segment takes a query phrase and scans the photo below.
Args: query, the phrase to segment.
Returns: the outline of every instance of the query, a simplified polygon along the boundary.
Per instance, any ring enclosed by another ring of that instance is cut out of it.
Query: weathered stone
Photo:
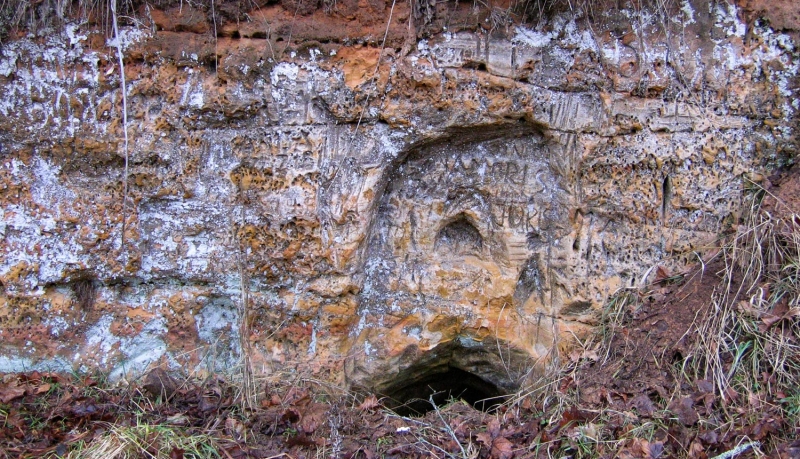
[[[498,392],[507,391],[590,332],[606,299],[621,289],[640,286],[658,264],[674,273],[696,260],[737,217],[745,185],[795,153],[797,57],[792,39],[757,22],[745,23],[734,6],[689,1],[670,17],[610,10],[590,26],[577,14],[559,14],[538,29],[523,25],[483,29],[468,8],[412,10],[398,3],[386,28],[391,2],[336,2],[332,7],[292,13],[277,3],[247,13],[250,21],[219,23],[219,37],[212,36],[198,10],[152,14],[155,30],[124,29],[125,97],[115,48],[96,45],[96,36],[72,24],[59,35],[25,37],[4,44],[0,61],[0,283],[0,371],[39,368],[101,367],[118,376],[154,365],[215,370],[233,368],[245,347],[257,372],[281,371],[288,366],[324,374],[345,372],[348,382],[401,397],[450,368],[470,373]],[[415,31],[440,31],[422,40]],[[127,126],[120,112],[124,101],[128,109]],[[90,285],[92,301],[77,285]],[[308,2],[284,2],[297,10]]]

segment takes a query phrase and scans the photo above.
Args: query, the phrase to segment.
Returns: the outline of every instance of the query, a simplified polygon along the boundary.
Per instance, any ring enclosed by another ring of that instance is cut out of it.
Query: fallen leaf
[[[630,440],[630,445],[621,449],[616,456],[621,459],[644,459],[648,458],[650,443],[646,440],[638,438],[634,438]]]
[[[648,459],[657,459],[661,457],[664,451],[664,447],[663,442],[660,441],[650,442],[644,439],[634,437],[632,446],[630,448],[631,453],[637,458]]]
[[[737,310],[742,313],[756,318],[760,318],[764,312],[754,307],[751,303],[747,301],[742,300],[737,303]]]
[[[599,435],[598,426],[591,422],[579,427],[578,430],[582,436],[590,439],[595,441],[599,441]]]
[[[752,427],[751,434],[752,437],[757,440],[763,440],[770,435],[780,431],[781,425],[782,424],[781,420],[773,418],[768,418],[766,419],[761,419]]]
[[[243,437],[243,433],[245,428],[242,422],[234,418],[228,417],[225,421],[225,431],[227,435],[228,435],[237,441],[240,441]]]
[[[689,458],[696,459],[705,459],[709,456],[705,452],[705,450],[699,442],[695,441],[690,444],[688,451]]]
[[[648,396],[644,394],[641,394],[631,399],[630,404],[631,407],[636,408],[638,414],[641,416],[651,417],[655,411],[655,407],[652,402]]]
[[[0,400],[3,403],[8,403],[12,401],[25,395],[25,387],[13,385],[13,386],[0,387]]]
[[[669,410],[676,414],[679,421],[685,425],[689,426],[693,425],[699,421],[699,417],[693,407],[693,401],[691,397],[684,397],[674,400],[669,406]]]
[[[170,416],[166,419],[167,423],[175,425],[185,425],[189,423],[189,418],[183,413],[177,413]]]
[[[513,456],[513,444],[507,439],[503,437],[498,437],[493,441],[492,446],[490,453],[490,457],[498,459],[511,459]]]
[[[716,396],[712,393],[706,393],[697,399],[697,401],[702,401],[706,411],[706,413],[710,413],[712,409],[713,404],[716,399]]]
[[[785,317],[781,316],[778,316],[770,314],[761,318],[763,324],[759,326],[760,331],[765,332],[774,325],[779,322]]]
[[[142,387],[153,399],[160,398],[163,400],[170,399],[178,388],[178,384],[163,368],[155,368],[147,374],[145,381]]]
[[[632,450],[637,451],[643,455],[645,458],[649,453],[650,446],[650,442],[645,439],[639,438],[634,438],[633,441]]]
[[[482,443],[487,446],[487,447],[492,445],[492,440],[491,435],[487,432],[479,432],[476,436],[476,440],[481,443]]]
[[[786,319],[790,319],[795,317],[800,316],[800,308],[795,307],[790,309],[788,306],[788,301],[785,296],[779,303],[774,306],[771,312],[766,313],[762,320],[763,324],[759,326],[760,331],[765,332],[769,330],[774,325]]]
[[[496,438],[498,435],[500,431],[500,423],[498,419],[496,418],[492,418],[488,424],[487,426],[487,430],[489,434],[490,434],[492,438]]]
[[[73,415],[80,417],[86,417],[94,415],[101,411],[102,408],[95,404],[90,401],[85,401],[75,405],[71,409]]]
[[[225,455],[216,455],[219,457],[224,457],[230,459],[249,458],[255,456],[249,454],[249,450],[245,450],[239,445],[231,445],[224,448],[219,448]],[[255,457],[267,457],[266,453]]]
[[[175,447],[171,450],[169,457],[171,459],[183,459],[184,457],[185,450]]]
[[[662,441],[657,441],[649,444],[649,449],[647,455],[648,459],[657,459],[661,457],[664,451],[664,445]]]
[[[739,397],[739,395],[737,391],[730,386],[729,386],[725,388],[724,393],[723,400],[726,404],[737,401]]]
[[[748,391],[747,398],[748,404],[750,408],[755,411],[762,407],[762,393],[755,393]]]
[[[321,403],[312,403],[303,413],[300,428],[307,434],[313,434],[317,429],[327,418],[327,414],[329,405]]]
[[[575,363],[577,363],[581,360],[588,360],[594,362],[599,361],[599,356],[596,350],[588,349],[583,349],[581,350],[575,350],[570,353],[570,360]]]
[[[37,387],[35,392],[37,396],[46,393],[50,390],[52,386],[48,383],[44,383]]]
[[[380,407],[380,402],[374,394],[370,394],[369,396],[365,398],[363,402],[358,406],[359,410],[364,411],[371,411],[379,407]]]
[[[562,418],[559,424],[559,428],[566,426],[572,422],[581,423],[589,421],[593,419],[595,416],[587,411],[573,407],[563,413]]]
[[[316,442],[305,434],[304,432],[300,432],[299,434],[288,438],[286,441],[287,446],[293,446],[308,447],[315,446]],[[361,450],[365,452],[368,450]]]
[[[204,394],[204,395],[200,397],[200,401],[197,407],[203,412],[207,412],[215,410],[219,407],[219,400],[212,395],[208,394]]]
[[[702,433],[697,436],[701,441],[708,445],[715,445],[719,443],[719,436],[716,430],[709,430]]]
[[[707,380],[703,379],[704,380],[700,380],[696,381],[696,386],[697,384],[698,390],[702,393],[709,394],[709,393],[713,394],[714,390],[714,386],[713,383]]]

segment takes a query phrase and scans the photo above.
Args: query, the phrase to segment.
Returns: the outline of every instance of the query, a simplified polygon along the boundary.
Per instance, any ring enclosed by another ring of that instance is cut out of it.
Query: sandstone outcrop
[[[617,291],[651,281],[657,267],[675,273],[698,260],[737,217],[746,188],[795,155],[798,63],[794,39],[733,5],[692,1],[668,12],[616,8],[590,19],[579,12],[555,13],[537,25],[513,23],[508,8],[489,13],[454,3],[434,11],[374,0],[365,9],[350,1],[306,10],[303,2],[281,2],[246,12],[248,21],[209,23],[206,10],[148,11],[140,23],[105,41],[102,33],[73,23],[58,33],[25,36],[3,44],[0,62],[0,283],[0,370],[101,368],[118,376],[154,365],[215,370],[237,366],[244,345],[257,373],[293,368],[333,379],[344,373],[348,383],[387,393],[403,393],[405,386],[452,368],[472,374],[502,393],[590,332],[604,303]],[[124,48],[124,69],[116,61],[115,45]],[[127,126],[121,115],[124,100],[128,110]]]

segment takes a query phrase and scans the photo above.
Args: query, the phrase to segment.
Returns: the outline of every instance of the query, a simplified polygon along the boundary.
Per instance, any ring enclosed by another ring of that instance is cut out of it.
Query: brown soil
[[[591,405],[598,405],[607,402],[613,406],[629,409],[629,399],[641,401],[651,397],[669,399],[678,381],[675,374],[675,366],[680,365],[689,354],[697,325],[707,320],[712,295],[723,279],[719,274],[725,266],[717,256],[712,262],[688,275],[687,280],[679,285],[667,285],[684,276],[662,276],[653,289],[642,298],[637,298],[625,313],[631,320],[622,329],[608,331],[613,334],[608,347],[608,355],[581,369],[576,380],[582,401]]]
[[[765,186],[767,193],[760,208],[764,211],[773,213],[776,212],[783,214],[789,213],[800,214],[800,173],[797,166],[791,169],[782,169],[776,172],[770,177]]]

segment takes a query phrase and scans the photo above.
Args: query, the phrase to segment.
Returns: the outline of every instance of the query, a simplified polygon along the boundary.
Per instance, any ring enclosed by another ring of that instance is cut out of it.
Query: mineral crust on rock
[[[379,391],[398,391],[398,381],[422,380],[445,367],[467,372],[507,391],[590,332],[604,303],[616,292],[651,281],[656,267],[674,273],[697,261],[737,217],[746,188],[795,155],[798,56],[792,30],[773,30],[754,8],[693,0],[667,13],[614,9],[590,19],[580,11],[556,13],[535,25],[500,21],[465,4],[446,3],[447,8],[410,10],[408,4],[336,2],[333,10],[283,2],[247,12],[247,20],[210,24],[205,9],[151,10],[140,25],[123,27],[118,38],[74,23],[55,32],[25,35],[2,44],[0,64],[0,370],[100,368],[117,377],[161,364],[174,369],[234,369],[245,347],[257,373],[298,369]],[[116,60],[116,45],[123,49],[124,66]]]

